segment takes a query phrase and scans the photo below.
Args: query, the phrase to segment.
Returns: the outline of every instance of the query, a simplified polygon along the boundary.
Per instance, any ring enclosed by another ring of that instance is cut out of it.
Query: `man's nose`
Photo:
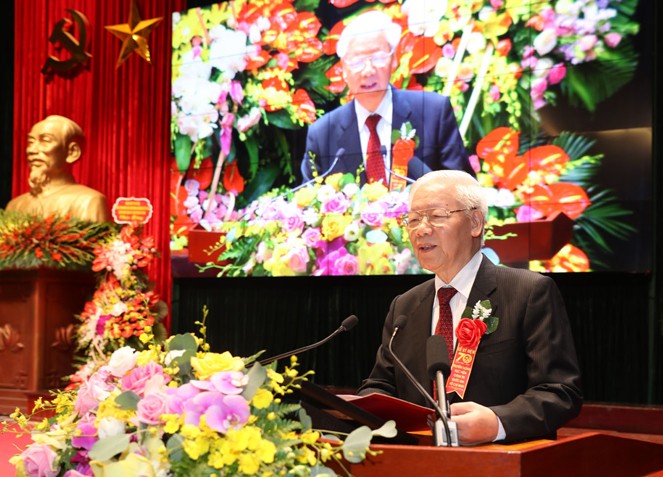
[[[365,76],[369,76],[374,74],[376,70],[375,66],[373,64],[372,60],[368,57],[365,61],[362,71],[362,75]]]

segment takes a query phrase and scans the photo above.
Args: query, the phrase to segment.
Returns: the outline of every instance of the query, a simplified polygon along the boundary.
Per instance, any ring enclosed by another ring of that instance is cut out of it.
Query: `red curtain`
[[[171,287],[169,244],[169,158],[171,13],[186,8],[186,0],[136,0],[141,19],[164,18],[148,37],[152,64],[133,53],[120,67],[116,68],[122,42],[103,27],[128,23],[132,0],[31,0],[15,4],[15,57],[13,177],[13,197],[27,190],[26,137],[32,125],[51,113],[66,116],[79,123],[86,135],[88,144],[84,155],[74,166],[76,181],[105,193],[111,205],[118,197],[147,197],[154,207],[153,217],[145,228],[145,233],[156,238],[162,256],[149,272],[156,283],[156,290],[166,302],[170,303]],[[50,81],[40,72],[48,56],[56,53],[53,46],[48,40],[54,26],[61,18],[70,18],[67,8],[78,11],[88,17],[91,59],[88,68],[69,80],[55,75]]]

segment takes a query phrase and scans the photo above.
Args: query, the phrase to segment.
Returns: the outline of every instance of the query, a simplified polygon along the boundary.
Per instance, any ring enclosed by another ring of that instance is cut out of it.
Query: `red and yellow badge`
[[[477,349],[484,334],[489,334],[496,330],[499,322],[499,317],[491,316],[492,306],[489,300],[478,301],[473,308],[467,307],[456,329],[457,346],[451,368],[451,372],[446,384],[446,393],[456,392],[463,399],[467,385],[474,362]]]
[[[402,190],[406,187],[407,183],[408,164],[414,155],[414,151],[418,145],[418,138],[416,135],[416,129],[413,128],[410,122],[404,122],[399,129],[392,132],[392,174],[390,178],[389,190]]]

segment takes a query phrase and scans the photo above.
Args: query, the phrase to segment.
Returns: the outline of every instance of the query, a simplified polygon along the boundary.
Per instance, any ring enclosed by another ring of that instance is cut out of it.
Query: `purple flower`
[[[540,212],[529,206],[526,205],[519,207],[516,216],[518,222],[530,222],[542,218],[543,216]]]
[[[321,236],[320,229],[316,227],[312,227],[307,229],[303,232],[302,237],[304,240],[307,247],[312,248],[318,249],[323,247],[325,243]]]
[[[357,275],[359,270],[359,266],[358,259],[356,256],[350,254],[346,252],[342,254],[341,253],[338,259],[334,262],[330,268],[331,275],[342,275],[346,276],[353,275]]]
[[[549,84],[553,85],[558,83],[562,81],[566,75],[566,66],[562,63],[558,63],[551,68],[547,78],[549,83]]]
[[[386,210],[386,205],[380,202],[374,202],[369,204],[368,204],[361,214],[361,218],[363,222],[370,226],[375,227],[380,227],[384,221]]]
[[[235,394],[240,394],[248,381],[248,377],[243,373],[239,371],[224,371],[213,374],[209,381],[204,381],[192,380],[191,384],[199,389],[209,391],[216,391],[226,395]]]
[[[246,423],[249,417],[250,413],[249,405],[243,397],[237,395],[223,396],[221,403],[210,406],[205,413],[207,423],[209,427],[221,433],[225,433],[231,428],[239,428]]]
[[[281,209],[282,227],[284,231],[291,232],[296,231],[300,232],[303,230],[304,224],[302,216],[301,211],[295,204],[289,204]]]
[[[54,477],[58,475],[58,469],[54,468],[54,463],[57,456],[56,452],[47,445],[45,444],[32,444],[21,454],[26,476],[50,477]]]
[[[97,335],[102,336],[103,336],[105,329],[105,325],[109,318],[111,318],[111,315],[101,315],[98,320],[96,326],[96,331]]]
[[[167,388],[165,392],[169,400],[169,407],[173,413],[182,414],[184,413],[184,407],[185,403],[192,399],[201,392],[192,383],[187,383],[177,388]]]
[[[81,449],[90,450],[97,441],[98,440],[97,431],[95,424],[95,417],[91,414],[86,414],[77,424],[76,429],[77,431],[71,441],[73,447]]]
[[[351,203],[349,199],[343,193],[339,192],[331,196],[326,202],[322,204],[321,211],[323,213],[327,213],[342,214],[346,212]]]

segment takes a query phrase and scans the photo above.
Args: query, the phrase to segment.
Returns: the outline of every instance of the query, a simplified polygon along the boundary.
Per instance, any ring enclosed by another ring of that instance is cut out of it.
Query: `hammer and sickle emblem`
[[[79,41],[69,32],[73,23],[71,19],[65,18],[61,19],[55,24],[53,32],[49,38],[49,42],[55,45],[56,49],[65,48],[71,55],[70,59],[62,60],[53,56],[49,56],[42,68],[41,72],[48,75],[55,73],[61,74],[71,72],[76,69],[83,66],[88,59],[93,56],[85,50],[87,43],[87,31],[89,23],[86,17],[83,13],[70,9],[66,9],[73,19],[77,26]]]

